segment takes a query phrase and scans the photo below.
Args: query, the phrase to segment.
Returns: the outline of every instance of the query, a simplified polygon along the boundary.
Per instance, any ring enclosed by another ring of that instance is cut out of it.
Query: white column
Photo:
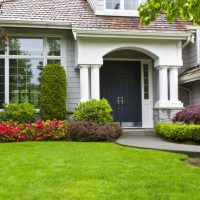
[[[173,107],[183,107],[183,105],[178,99],[178,67],[171,67],[169,72],[170,76],[170,106]]]
[[[168,67],[164,66],[160,66],[159,68],[158,66],[159,74],[159,100],[156,104],[156,107],[169,107],[168,92]]]
[[[82,102],[86,101],[90,99],[89,92],[89,67],[91,66],[87,65],[81,65],[79,66],[80,70],[80,101]]]
[[[91,68],[91,97],[92,99],[96,99],[99,100],[100,98],[100,73],[99,73],[101,65],[92,65]]]

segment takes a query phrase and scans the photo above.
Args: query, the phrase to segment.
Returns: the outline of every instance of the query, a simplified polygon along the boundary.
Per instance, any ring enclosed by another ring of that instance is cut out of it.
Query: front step
[[[130,136],[134,135],[135,136],[151,136],[155,134],[154,129],[148,128],[123,128],[123,135]]]

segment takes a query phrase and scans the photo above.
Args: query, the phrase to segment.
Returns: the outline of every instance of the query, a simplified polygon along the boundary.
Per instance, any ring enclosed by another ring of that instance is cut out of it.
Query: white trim
[[[196,37],[197,51],[197,65],[200,65],[200,27],[199,26],[196,33]]]
[[[149,59],[143,60],[145,59],[141,60],[141,74],[142,98],[142,128],[153,128],[153,78],[153,74],[152,70],[153,70],[152,60],[147,60]],[[148,68],[149,82],[149,99],[144,99],[144,64],[148,64]]]
[[[187,40],[188,37],[192,35],[192,33],[186,32],[177,32],[179,31],[174,32],[164,31],[166,32],[146,31],[120,31],[102,30],[89,30],[77,29],[75,33],[74,31],[75,39],[77,39],[77,37],[90,37],[107,38],[128,38],[147,39],[156,39],[175,40]]]
[[[184,75],[180,77],[179,78],[179,84],[182,84],[191,82],[195,81],[200,80],[200,73],[195,73],[191,75]]]
[[[59,21],[50,21],[32,20],[21,20],[5,19],[1,19],[1,26],[4,27],[9,27],[32,28],[40,28],[61,29],[72,29],[71,23],[67,22]]]

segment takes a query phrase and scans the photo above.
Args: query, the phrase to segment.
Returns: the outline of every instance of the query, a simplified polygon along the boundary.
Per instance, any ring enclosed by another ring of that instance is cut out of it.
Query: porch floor
[[[164,151],[168,151],[173,152],[186,154],[189,156],[196,157],[200,157],[200,145],[194,145],[178,143],[171,142],[164,139],[159,136],[152,131],[143,131],[139,132],[139,131],[134,130],[132,131],[124,131],[124,132],[123,136],[116,141],[116,143],[125,146],[134,147],[138,148],[147,149],[151,149]]]

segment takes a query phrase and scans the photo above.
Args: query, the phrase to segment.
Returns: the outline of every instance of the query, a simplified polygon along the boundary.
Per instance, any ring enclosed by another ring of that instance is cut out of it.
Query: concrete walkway
[[[152,149],[157,150],[174,152],[178,153],[182,153],[186,154],[190,156],[196,157],[200,157],[200,145],[196,145],[182,144],[170,142],[162,138],[156,134],[152,131],[145,131],[147,132],[141,131],[136,131],[132,132],[128,131],[129,132],[125,132],[122,137],[117,140],[116,143],[125,146],[134,147],[138,148],[147,149]]]

